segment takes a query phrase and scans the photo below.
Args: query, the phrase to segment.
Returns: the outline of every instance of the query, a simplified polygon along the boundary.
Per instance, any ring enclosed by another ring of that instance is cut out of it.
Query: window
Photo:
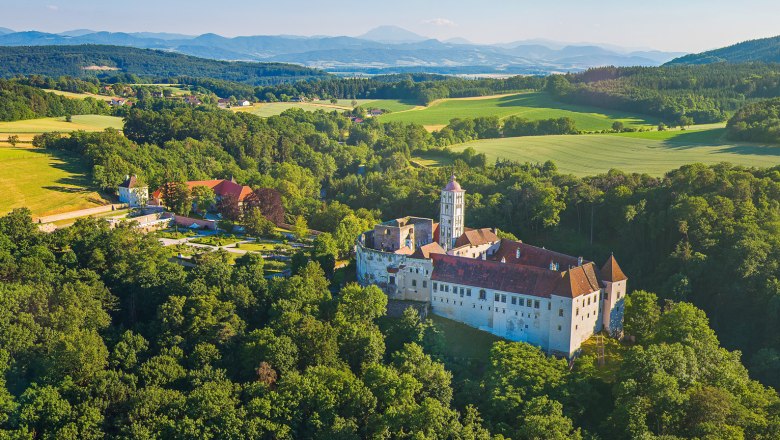
[[[472,292],[471,293],[471,289],[470,288],[466,290],[466,296],[470,297]]]
[[[506,303],[507,302],[507,298],[505,294],[502,294],[501,297],[501,301],[502,303]]]
[[[433,291],[436,292],[438,291],[438,285],[435,281],[433,284]]]
[[[427,288],[427,281],[425,280],[423,280],[422,285],[423,288]]]
[[[564,316],[564,312],[562,308],[560,308],[558,313],[559,317],[563,317]]]
[[[531,299],[527,299],[526,304],[527,307],[532,307],[532,301]]]
[[[494,294],[494,301],[497,302],[501,299],[500,298],[499,294],[495,293],[497,294]]]
[[[551,302],[549,302],[548,305],[548,310],[551,310]]]
[[[517,301],[517,298],[513,296],[511,299],[511,303],[512,305],[516,305]]]
[[[472,308],[475,308],[475,304],[472,304]]]
[[[534,308],[539,309],[540,307],[540,302],[539,300],[535,300],[534,303]]]
[[[412,287],[416,287],[417,285],[417,280],[412,280]]]
[[[390,276],[389,279],[389,283],[390,285],[394,285],[395,283],[395,278],[394,276]]]
[[[575,316],[579,316],[579,308],[578,306],[575,310]]]
[[[558,332],[559,330],[560,332],[562,328],[559,324],[557,327]]]
[[[479,295],[479,299],[481,300],[485,300],[486,298],[486,292],[483,288],[483,290],[480,290]]]

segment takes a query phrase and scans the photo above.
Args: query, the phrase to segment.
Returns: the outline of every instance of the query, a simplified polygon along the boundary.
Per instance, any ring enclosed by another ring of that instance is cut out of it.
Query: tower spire
[[[454,172],[453,172],[448,183],[441,191],[441,199],[439,235],[439,243],[445,250],[449,250],[454,247],[456,239],[464,233],[465,196],[465,192],[457,181]]]

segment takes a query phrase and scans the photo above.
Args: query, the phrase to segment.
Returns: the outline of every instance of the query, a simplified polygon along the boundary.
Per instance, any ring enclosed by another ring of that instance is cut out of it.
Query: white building
[[[118,194],[120,203],[126,203],[132,207],[145,207],[149,199],[148,188],[147,186],[142,186],[138,183],[136,175],[126,176],[125,181],[118,186]]]
[[[627,279],[612,255],[599,271],[595,263],[512,240],[500,239],[495,230],[463,228],[464,192],[453,176],[442,192],[441,222],[437,225],[430,219],[411,217],[386,222],[361,235],[356,246],[358,279],[362,284],[377,284],[393,299],[422,301],[430,304],[432,313],[461,322],[510,340],[527,342],[541,347],[549,352],[570,357],[577,352],[582,342],[603,329],[616,337],[622,333],[623,306]],[[432,240],[439,236],[439,244]]]

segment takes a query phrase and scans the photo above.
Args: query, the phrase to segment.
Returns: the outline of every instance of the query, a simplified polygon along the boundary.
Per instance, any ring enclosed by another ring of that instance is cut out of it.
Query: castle
[[[573,356],[590,336],[603,330],[614,336],[622,334],[623,307],[627,278],[612,255],[599,270],[594,262],[526,244],[522,242],[499,238],[495,229],[465,229],[465,192],[453,176],[441,192],[440,222],[436,223],[430,218],[406,217],[376,225],[373,230],[362,233],[356,242],[357,278],[363,284],[376,284],[393,299],[427,302],[434,314],[460,322],[510,340],[527,342],[539,346],[549,353],[569,357]]]

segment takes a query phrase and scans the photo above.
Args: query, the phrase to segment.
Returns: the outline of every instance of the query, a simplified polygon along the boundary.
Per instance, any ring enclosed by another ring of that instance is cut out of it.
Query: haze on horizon
[[[0,0],[0,25],[17,31],[32,30],[55,33],[76,29],[116,32],[166,32],[193,35],[213,33],[229,37],[245,35],[301,35],[358,36],[380,25],[395,25],[425,36],[442,40],[464,38],[475,43],[501,43],[531,39],[546,39],[564,42],[610,44],[624,47],[696,52],[732,44],[746,40],[780,35],[777,19],[780,14],[780,2],[768,0],[744,0],[740,2],[719,0],[658,0],[648,7],[646,2],[626,0],[601,0],[589,2],[578,0],[561,0],[542,4],[525,0],[487,0],[476,4],[466,0],[397,0],[393,2],[373,2],[342,0],[335,5],[313,0],[258,1],[224,0],[217,2],[202,0],[137,0],[130,2],[84,0]]]

